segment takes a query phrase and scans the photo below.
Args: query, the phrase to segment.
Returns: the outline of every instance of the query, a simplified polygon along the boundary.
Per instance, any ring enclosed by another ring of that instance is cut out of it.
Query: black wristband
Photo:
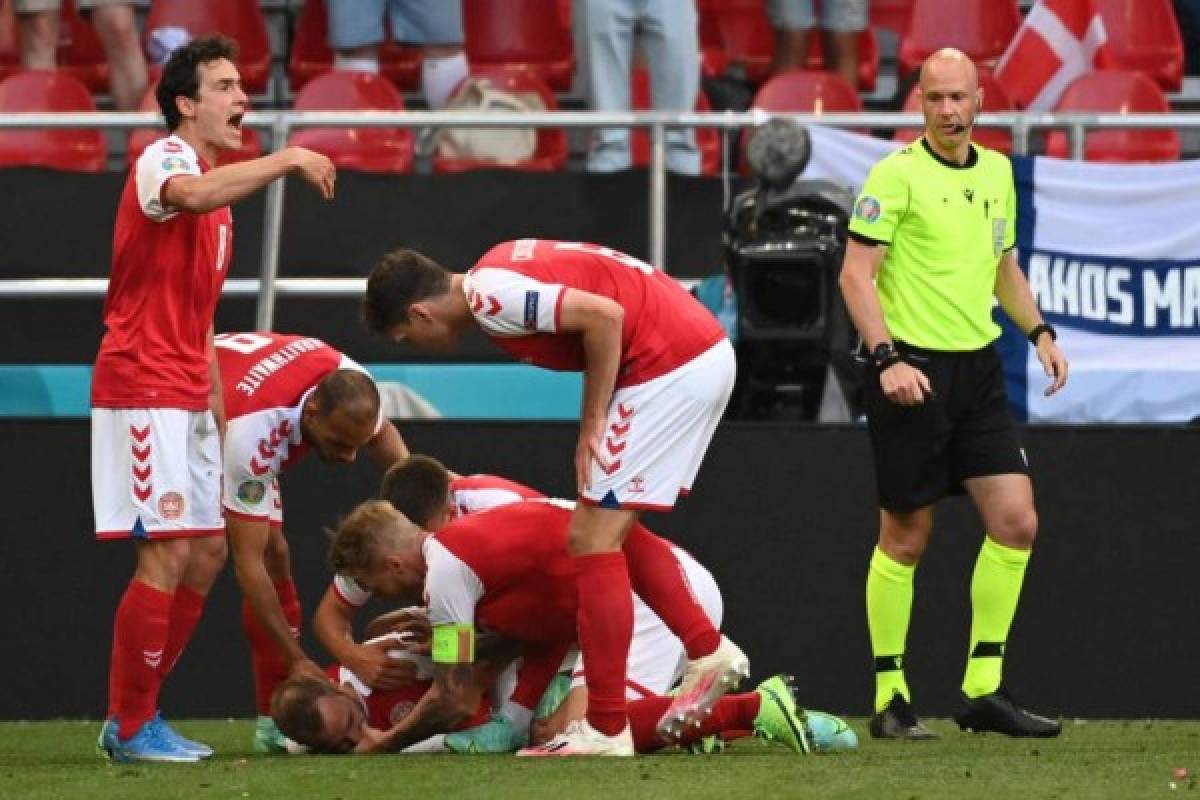
[[[872,363],[880,373],[889,368],[902,360],[902,356],[891,342],[883,342],[875,347],[871,352],[870,357]]]
[[[1033,328],[1027,335],[1028,340],[1036,347],[1040,336],[1044,333],[1048,333],[1052,340],[1056,341],[1057,337],[1056,331],[1053,326],[1047,323],[1041,323]]]

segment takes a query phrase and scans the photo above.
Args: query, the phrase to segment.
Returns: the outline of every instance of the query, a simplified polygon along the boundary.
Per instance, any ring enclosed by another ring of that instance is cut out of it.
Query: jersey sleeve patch
[[[165,207],[162,197],[162,190],[168,180],[179,175],[202,175],[198,159],[192,148],[175,137],[167,137],[148,146],[139,158],[135,167],[135,178],[139,204],[145,216],[157,222],[164,222],[175,216],[179,211]]]
[[[849,227],[850,231],[880,242],[891,242],[897,225],[908,209],[908,186],[903,174],[888,157],[873,167],[857,200]]]
[[[341,574],[335,574],[333,581],[333,588],[338,597],[348,605],[357,608],[366,604],[371,597],[371,593],[363,588],[359,583],[352,578]]]
[[[466,277],[463,288],[473,315],[485,333],[500,336],[518,336],[536,333],[554,333],[557,329],[556,310],[564,287],[560,284],[548,284],[512,271],[496,268],[476,268]]]

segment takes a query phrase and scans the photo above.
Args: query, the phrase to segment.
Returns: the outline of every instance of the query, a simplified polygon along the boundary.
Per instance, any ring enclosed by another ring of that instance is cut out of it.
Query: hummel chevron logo
[[[152,494],[152,486],[147,486],[143,488],[134,487],[133,492],[139,501],[146,502]]]
[[[270,460],[275,455],[274,451],[268,444],[266,440],[260,440],[258,451],[264,460]]]
[[[611,475],[619,469],[621,465],[621,460],[617,460],[607,465],[599,463],[600,468],[606,475]]]
[[[483,309],[483,301],[481,295],[473,291],[470,294],[471,309],[473,313],[477,313]]]
[[[149,478],[153,469],[150,465],[147,465],[143,468],[135,466],[131,469],[138,482],[145,483]]]
[[[150,427],[148,424],[140,429],[131,425],[129,430],[134,439],[139,442],[144,442],[150,433]]]
[[[635,409],[631,407],[626,407],[623,403],[619,403],[617,409],[622,420],[627,419],[633,415],[635,411]]]
[[[256,457],[252,457],[250,461],[250,470],[256,475],[263,475],[269,471],[269,464],[265,466],[259,463]]]
[[[610,426],[612,433],[615,437],[623,437],[628,433],[631,428],[631,422],[625,422],[620,424],[614,424]]]
[[[623,452],[627,445],[627,442],[615,442],[610,438],[605,441],[607,449],[611,455],[616,456]]]
[[[151,453],[151,446],[148,444],[143,447],[133,446],[131,450],[135,460],[141,462],[145,462],[149,457]]]
[[[144,650],[143,655],[144,662],[153,669],[155,669],[160,665],[164,651],[161,649],[156,651]]]
[[[487,299],[490,305],[488,311],[486,312],[488,316],[493,316],[503,309],[503,307],[501,303],[493,297],[489,295]]]

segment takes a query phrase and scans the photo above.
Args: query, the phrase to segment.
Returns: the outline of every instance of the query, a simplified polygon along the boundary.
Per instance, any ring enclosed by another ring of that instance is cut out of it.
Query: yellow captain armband
[[[434,663],[445,664],[469,664],[474,662],[475,638],[473,625],[449,623],[433,626],[432,649],[432,659]]]

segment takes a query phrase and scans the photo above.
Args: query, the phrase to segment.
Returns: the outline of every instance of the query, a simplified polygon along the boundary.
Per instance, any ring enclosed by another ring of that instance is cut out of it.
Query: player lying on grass
[[[474,709],[471,703],[474,625],[522,645],[523,663],[517,687],[502,712],[516,732],[527,729],[533,709],[575,641],[573,576],[564,544],[570,519],[570,503],[531,501],[502,506],[456,520],[436,534],[425,533],[384,501],[370,501],[355,509],[337,529],[330,555],[338,571],[354,579],[359,588],[402,601],[427,596],[433,635],[434,682],[410,715],[387,731],[358,744],[362,751],[395,751],[458,724]],[[791,737],[797,750],[810,750],[800,710],[789,692],[772,694],[773,709],[781,717],[780,738]],[[734,719],[744,724],[752,706],[756,716],[762,706],[761,699],[743,698],[740,708],[713,705],[720,721]],[[637,524],[625,546],[670,549],[668,544]],[[687,737],[708,728],[704,718],[699,726],[688,726]],[[666,708],[644,702],[638,714]],[[653,733],[657,719],[641,724],[636,727]],[[643,737],[642,746],[662,746],[656,733],[652,744]],[[523,754],[541,755],[540,749]]]

